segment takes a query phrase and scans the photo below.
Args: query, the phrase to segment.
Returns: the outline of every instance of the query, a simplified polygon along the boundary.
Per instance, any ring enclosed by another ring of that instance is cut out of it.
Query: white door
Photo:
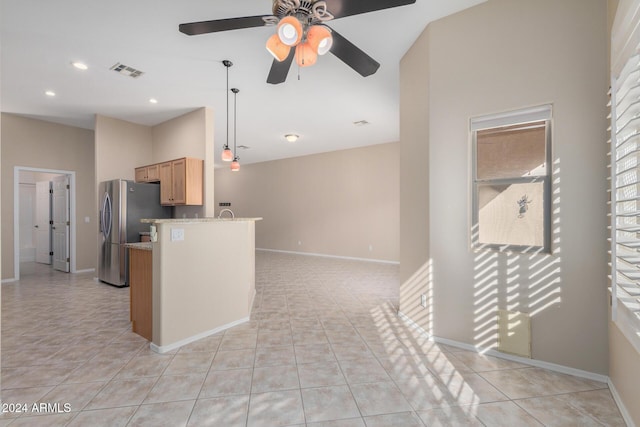
[[[46,264],[51,264],[51,200],[51,181],[42,181],[36,183],[35,212],[35,223],[34,227],[36,252],[35,256],[36,262]]]
[[[69,221],[70,217],[69,206],[69,177],[66,175],[62,175],[53,179],[53,194],[52,201],[53,223],[53,265],[54,269],[66,272],[70,271],[69,246],[69,234],[70,225]]]

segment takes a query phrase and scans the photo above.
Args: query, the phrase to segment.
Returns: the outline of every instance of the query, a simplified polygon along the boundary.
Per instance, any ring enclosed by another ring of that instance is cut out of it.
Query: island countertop
[[[124,246],[128,248],[134,249],[147,250],[151,251],[152,249],[152,243],[150,242],[133,242],[129,243],[126,243]]]
[[[261,217],[247,218],[227,218],[207,217],[202,218],[172,218],[150,219],[141,219],[141,223],[153,223],[157,224],[166,223],[184,224],[189,223],[195,223],[218,222],[245,222],[249,221],[253,222],[258,221],[263,219]]]

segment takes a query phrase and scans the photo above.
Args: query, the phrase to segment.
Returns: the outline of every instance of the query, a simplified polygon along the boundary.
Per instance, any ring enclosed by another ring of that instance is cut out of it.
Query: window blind
[[[640,350],[640,56],[637,50],[624,62],[618,76],[612,79],[611,98],[611,222],[612,310],[614,319],[631,342]]]

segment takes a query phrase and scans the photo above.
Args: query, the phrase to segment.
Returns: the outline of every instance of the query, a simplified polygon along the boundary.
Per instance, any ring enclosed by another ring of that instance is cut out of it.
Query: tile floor
[[[367,427],[390,426],[577,426],[621,426],[625,425],[605,384],[548,371],[431,343],[407,328],[397,317],[398,266],[258,251],[256,258],[257,296],[250,322],[161,356],[152,352],[145,340],[130,332],[128,289],[118,289],[93,281],[94,274],[68,275],[30,264],[19,282],[2,285],[2,400],[5,410],[0,417],[0,426],[250,426]]]

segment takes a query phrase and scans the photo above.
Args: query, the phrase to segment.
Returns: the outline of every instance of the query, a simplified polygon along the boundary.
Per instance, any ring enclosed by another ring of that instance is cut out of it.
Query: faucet
[[[224,209],[220,211],[218,215],[218,219],[220,219],[221,218],[223,213],[227,212],[231,214],[231,218],[234,219],[235,217],[233,211],[229,209]]]

